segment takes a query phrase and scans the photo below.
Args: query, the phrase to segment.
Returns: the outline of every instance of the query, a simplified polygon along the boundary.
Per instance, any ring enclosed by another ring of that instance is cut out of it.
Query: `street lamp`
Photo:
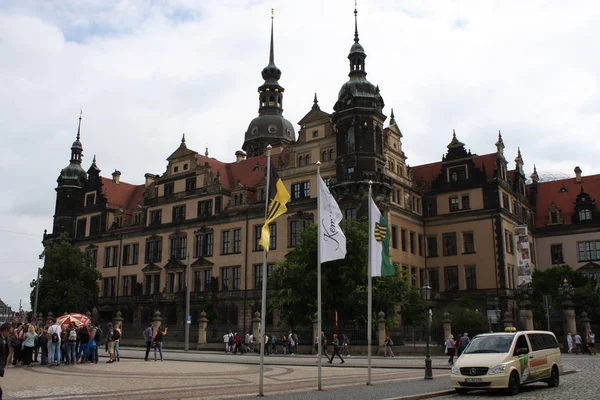
[[[424,379],[428,380],[433,379],[432,368],[432,362],[430,352],[430,318],[429,307],[428,303],[431,298],[432,290],[427,281],[421,289],[421,294],[422,298],[425,302],[426,326],[427,330],[426,335],[426,347],[425,370],[425,374]]]

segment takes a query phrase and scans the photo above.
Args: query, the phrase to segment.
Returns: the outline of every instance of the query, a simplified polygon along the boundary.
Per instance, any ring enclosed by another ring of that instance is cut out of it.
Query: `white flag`
[[[387,222],[371,197],[369,200],[369,245],[371,250],[370,254],[369,267],[371,271],[371,276],[395,276],[395,268],[389,257],[389,247],[390,235]]]
[[[346,238],[339,225],[342,218],[342,213],[338,205],[325,184],[322,178],[318,174],[318,193],[319,199],[318,222],[319,259],[321,263],[339,259],[344,259],[346,254]]]

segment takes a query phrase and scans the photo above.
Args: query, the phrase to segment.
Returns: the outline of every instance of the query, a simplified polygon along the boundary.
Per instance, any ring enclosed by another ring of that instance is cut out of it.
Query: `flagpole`
[[[264,248],[263,251],[264,256],[262,270],[262,287],[261,310],[261,320],[259,332],[260,362],[259,389],[259,396],[264,396],[263,386],[264,370],[264,352],[265,346],[264,339],[265,333],[264,329],[266,322],[266,301],[267,279],[267,261],[268,249]],[[267,145],[267,161],[266,184],[265,218],[265,222],[268,214],[269,196],[268,192],[270,187],[270,170],[271,164],[270,162],[272,145]]]
[[[318,354],[318,390],[322,391],[322,341],[321,336],[322,326],[321,281],[321,249],[320,240],[322,240],[321,231],[322,228],[320,210],[320,194],[318,191],[317,196],[317,211],[318,237],[317,244],[318,248],[317,267],[317,303],[318,307],[317,314],[317,338],[318,344],[317,348]],[[318,184],[320,175],[320,161],[317,161],[317,188],[319,188]]]
[[[368,372],[367,385],[371,385],[371,368],[372,346],[372,278],[371,263],[372,253],[371,226],[372,222],[371,220],[372,216],[370,203],[372,196],[372,181],[368,181],[369,185],[367,207],[369,215],[369,230],[368,253],[368,306],[367,327],[368,331],[367,333],[368,355]]]

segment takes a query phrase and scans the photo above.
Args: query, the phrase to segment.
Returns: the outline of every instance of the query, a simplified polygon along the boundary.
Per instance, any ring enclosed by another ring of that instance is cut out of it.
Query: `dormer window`
[[[579,221],[584,221],[593,219],[592,218],[592,214],[590,209],[583,209],[579,211]]]
[[[550,224],[558,224],[559,222],[559,213],[557,210],[553,210],[549,212],[549,213]]]
[[[86,208],[87,207],[94,205],[95,201],[95,193],[90,193],[86,195],[85,204]]]
[[[449,182],[456,182],[463,181],[467,179],[466,166],[462,165],[463,166],[449,168],[448,171]]]

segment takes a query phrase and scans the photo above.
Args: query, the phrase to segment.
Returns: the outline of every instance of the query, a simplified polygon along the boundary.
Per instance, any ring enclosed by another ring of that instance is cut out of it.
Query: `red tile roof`
[[[131,211],[139,204],[143,204],[143,195],[145,187],[144,185],[134,185],[120,181],[119,184],[115,183],[111,178],[102,177],[103,192],[107,200],[107,206],[110,208],[123,208],[124,211]]]
[[[440,175],[442,168],[442,161],[434,163],[426,164],[412,167],[415,183],[419,183],[422,180],[429,184]],[[493,173],[496,168],[496,152],[483,155],[477,155],[473,156],[473,161],[476,167],[481,168],[485,167],[485,170],[488,177],[493,177]]]
[[[581,183],[577,183],[574,178],[564,179],[538,183],[535,226],[538,227],[546,227],[548,220],[548,212],[553,202],[560,211],[560,215],[564,224],[573,224],[572,215],[575,210],[575,202],[577,197],[581,192],[583,186],[583,191],[591,196],[596,202],[600,202],[600,174],[597,175],[583,176]],[[527,185],[531,188],[532,185]]]

